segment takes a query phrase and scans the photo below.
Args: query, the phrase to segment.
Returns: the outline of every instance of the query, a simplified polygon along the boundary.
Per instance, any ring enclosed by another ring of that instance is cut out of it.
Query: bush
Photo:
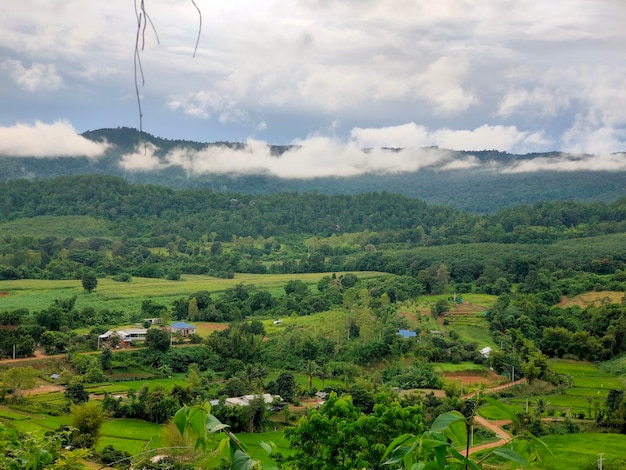
[[[112,465],[116,468],[120,468],[125,469],[130,468],[132,462],[130,458],[131,454],[125,451],[115,449],[112,445],[108,445],[99,452],[94,455],[99,461],[101,463],[107,466],[112,466]]]
[[[117,282],[127,282],[127,283],[131,282],[132,278],[132,277],[130,274],[126,273],[122,273],[112,277],[112,281],[113,280]]]

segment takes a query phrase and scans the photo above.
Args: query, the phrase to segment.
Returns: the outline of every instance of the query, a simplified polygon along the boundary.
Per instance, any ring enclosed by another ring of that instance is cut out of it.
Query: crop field
[[[610,460],[625,457],[626,441],[626,435],[614,434],[586,433],[563,435],[554,435],[542,437],[543,441],[548,445],[554,456],[545,456],[543,463],[533,468],[549,470],[572,470],[598,468],[598,456],[603,453],[603,459]],[[624,468],[615,466],[609,468]]]
[[[541,396],[545,401],[547,410],[552,409],[556,415],[563,413],[574,416],[582,413],[589,419],[595,401],[604,406],[607,395],[611,389],[625,390],[624,379],[616,377],[601,370],[595,365],[587,362],[553,359],[549,361],[550,368],[555,372],[569,376],[574,385],[562,394],[550,394]],[[512,411],[517,412],[525,409],[526,401],[525,396],[502,400]],[[488,405],[480,409],[481,416],[490,419],[503,419],[500,411]],[[529,398],[531,408],[535,406],[537,396]]]
[[[304,274],[236,274],[234,279],[222,279],[204,275],[184,274],[179,281],[160,279],[134,277],[130,283],[117,282],[107,278],[98,280],[97,289],[91,293],[84,291],[80,280],[35,280],[31,279],[0,281],[0,291],[9,292],[8,296],[0,298],[0,311],[22,308],[26,308],[32,311],[46,308],[56,299],[77,296],[76,308],[92,307],[97,310],[105,308],[116,310],[139,311],[143,300],[149,299],[168,305],[177,299],[201,290],[206,290],[215,295],[220,293],[241,283],[248,284],[268,290],[277,295],[284,293],[283,287],[288,281],[297,279],[314,286],[326,273],[306,273]],[[361,278],[368,278],[386,276],[384,273],[372,272],[360,272],[356,274]]]
[[[64,238],[71,237],[77,239],[88,237],[108,237],[110,234],[107,221],[87,216],[38,216],[36,217],[24,218],[0,224],[0,233],[6,235],[25,236],[25,235],[42,238],[53,236],[59,238]]]
[[[477,343],[480,348],[487,346],[494,348],[497,346],[489,331],[489,325],[484,313],[497,300],[496,296],[485,294],[462,294],[462,303],[451,303],[451,310],[436,322],[431,318],[430,311],[431,306],[440,299],[450,300],[448,295],[441,295],[429,296],[420,298],[417,304],[417,308],[420,313],[417,317],[418,323],[412,323],[413,315],[405,313],[412,326],[417,326],[423,329],[438,329],[446,332],[453,331],[464,341]]]

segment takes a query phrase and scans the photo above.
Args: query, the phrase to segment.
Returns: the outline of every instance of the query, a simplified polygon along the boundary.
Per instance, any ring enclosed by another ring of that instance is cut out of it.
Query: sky
[[[135,83],[137,78],[142,110],[142,129],[158,137],[206,142],[231,141],[247,143],[242,151],[178,149],[163,160],[146,151],[124,156],[119,164],[130,171],[148,171],[175,164],[193,172],[260,172],[286,177],[304,177],[418,170],[427,166],[458,170],[480,164],[470,156],[454,160],[445,149],[476,151],[485,149],[519,153],[561,151],[575,155],[531,159],[502,170],[520,171],[588,169],[626,171],[626,139],[626,0],[293,0],[195,0],[201,16],[191,0],[143,0],[150,21],[139,35],[140,72],[134,62],[140,0],[24,0],[3,2],[0,17],[0,156],[85,156],[97,159],[108,146],[85,141],[79,133],[100,128],[139,127],[140,122]],[[269,153],[269,144],[297,146],[279,159]]]

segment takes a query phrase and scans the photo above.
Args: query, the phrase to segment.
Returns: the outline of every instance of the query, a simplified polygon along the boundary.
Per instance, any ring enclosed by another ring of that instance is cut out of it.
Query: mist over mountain
[[[518,155],[495,151],[452,151],[435,147],[398,149],[374,147],[362,149],[353,142],[341,143],[328,138],[312,137],[288,146],[278,146],[252,140],[242,143],[219,142],[207,143],[164,139],[129,128],[89,130],[81,135],[85,138],[77,155],[56,154],[48,156],[26,151],[17,156],[0,156],[0,180],[46,178],[63,175],[96,174],[120,176],[132,183],[155,184],[178,188],[209,188],[217,192],[228,191],[251,194],[261,194],[281,192],[307,192],[355,194],[376,191],[384,191],[473,212],[491,212],[503,207],[533,203],[541,200],[612,201],[624,195],[626,184],[626,155],[622,153],[603,155],[569,155],[558,152]],[[93,144],[98,144],[101,155],[94,157]]]

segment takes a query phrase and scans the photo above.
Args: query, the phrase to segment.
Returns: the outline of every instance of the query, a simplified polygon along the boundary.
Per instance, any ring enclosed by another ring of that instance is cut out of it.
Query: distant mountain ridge
[[[125,171],[120,164],[121,157],[136,150],[140,143],[148,142],[160,149],[154,155],[162,157],[174,148],[181,147],[198,150],[211,146],[225,146],[235,149],[245,147],[242,143],[223,142],[209,143],[165,139],[123,127],[115,129],[101,129],[84,132],[83,136],[94,141],[106,141],[111,145],[104,156],[97,159],[82,157],[38,158],[26,157],[0,157],[0,180],[47,178],[64,175],[93,174],[120,176],[132,183],[153,184],[177,188],[209,188],[217,192],[234,192],[248,194],[262,194],[282,192],[317,192],[325,194],[355,194],[377,191],[383,191],[421,199],[430,204],[439,204],[472,212],[492,212],[504,207],[554,200],[574,200],[583,202],[612,201],[626,195],[626,172],[622,171],[536,171],[524,173],[503,173],[473,169],[446,170],[426,169],[406,173],[370,174],[348,177],[331,177],[304,179],[285,179],[267,175],[189,174],[182,168],[172,166],[146,171]],[[559,152],[539,154],[515,155],[497,151],[452,152],[460,158],[471,157],[482,163],[494,162],[504,166],[535,159],[559,157]],[[279,156],[291,146],[270,146],[271,155]]]

